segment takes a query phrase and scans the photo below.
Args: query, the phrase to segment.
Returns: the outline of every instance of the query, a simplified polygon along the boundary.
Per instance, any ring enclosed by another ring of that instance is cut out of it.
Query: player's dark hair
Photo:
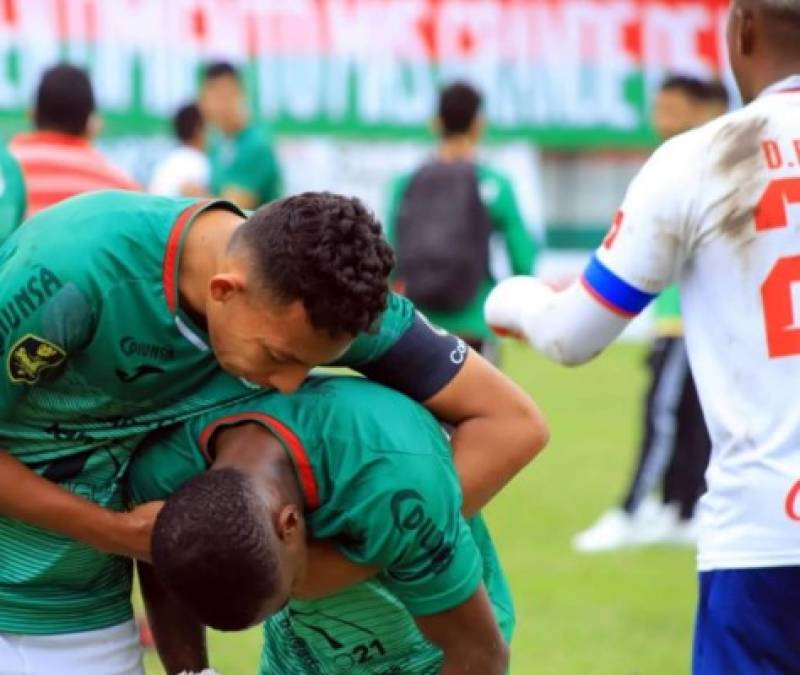
[[[231,240],[230,248],[243,247],[251,257],[257,276],[264,288],[282,302],[301,300],[315,329],[327,331],[332,337],[353,336],[371,329],[385,308],[389,292],[389,275],[394,265],[394,255],[383,235],[381,224],[359,199],[323,192],[306,192],[273,202],[257,210],[239,227]]]
[[[207,81],[223,77],[231,77],[238,81],[241,81],[240,73],[236,67],[229,62],[225,61],[217,61],[208,64],[205,68],[203,74],[203,81]]]
[[[87,129],[89,119],[95,108],[95,100],[90,79],[83,69],[67,64],[60,64],[46,70],[36,90],[33,115],[35,127],[41,130],[56,131],[75,136],[83,135]]]
[[[482,103],[482,98],[478,90],[466,82],[456,82],[447,86],[441,91],[438,106],[438,114],[444,138],[467,132],[479,113]]]
[[[157,517],[152,534],[152,555],[155,572],[163,584],[204,624],[220,630],[241,630],[255,623],[266,600],[273,596],[279,586],[279,563],[277,553],[277,538],[263,503],[256,493],[248,476],[232,467],[203,473],[190,480],[169,498]]]
[[[729,95],[723,84],[717,80],[705,80],[692,76],[675,74],[668,77],[661,83],[660,91],[678,91],[694,102],[701,103],[719,102],[727,105],[729,101]]]
[[[726,107],[730,106],[730,95],[724,84],[719,80],[712,80],[707,83],[707,89],[705,99],[708,102],[718,103],[723,106]]]
[[[191,141],[199,130],[203,128],[204,122],[199,107],[194,103],[190,103],[180,107],[175,114],[173,118],[173,127],[176,137],[183,142],[187,143]]]

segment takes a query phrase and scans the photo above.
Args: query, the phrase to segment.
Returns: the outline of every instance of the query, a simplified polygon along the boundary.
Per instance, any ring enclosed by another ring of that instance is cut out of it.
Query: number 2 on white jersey
[[[792,284],[800,282],[800,254],[778,259],[761,286],[761,292],[769,358],[776,358],[800,354],[800,327],[795,321],[792,291]],[[756,232],[787,227],[789,223],[787,204],[800,202],[800,177],[773,180],[769,183],[756,209]]]

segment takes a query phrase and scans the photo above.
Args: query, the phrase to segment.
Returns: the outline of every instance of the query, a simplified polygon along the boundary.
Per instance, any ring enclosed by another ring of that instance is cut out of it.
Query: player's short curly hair
[[[383,235],[380,223],[359,199],[325,192],[306,192],[275,201],[257,210],[239,227],[231,241],[231,249],[242,245],[250,253],[263,286],[285,303],[301,299],[314,328],[328,332],[331,336],[356,335],[369,330],[386,307],[389,290],[389,276],[394,264],[394,255]]]
[[[256,493],[247,474],[232,468],[204,472],[190,480],[167,500],[155,523],[152,536],[152,557],[156,574],[163,584],[206,625],[221,630],[241,630],[257,622],[264,603],[276,593],[279,585],[278,541],[262,502]]]

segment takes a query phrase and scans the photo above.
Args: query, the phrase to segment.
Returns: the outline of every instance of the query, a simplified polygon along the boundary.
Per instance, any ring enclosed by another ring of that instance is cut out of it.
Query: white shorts
[[[138,629],[135,621],[131,621],[104,629],[59,635],[21,635],[0,633],[0,675],[144,675]]]

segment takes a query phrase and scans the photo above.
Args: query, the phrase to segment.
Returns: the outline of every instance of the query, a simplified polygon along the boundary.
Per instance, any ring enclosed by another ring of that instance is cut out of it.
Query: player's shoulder
[[[88,193],[68,199],[38,213],[21,226],[14,234],[14,246],[22,257],[31,256],[43,264],[53,265],[79,277],[118,274],[121,262],[144,271],[151,263],[155,271],[159,271],[168,237],[180,213],[191,204],[193,200],[177,200],[123,190],[110,190]]]
[[[393,175],[390,179],[388,184],[389,186],[389,193],[393,195],[398,195],[402,196],[406,191],[416,171],[417,170],[406,170]]]
[[[509,176],[497,168],[484,162],[479,162],[476,166],[476,174],[478,181],[481,197],[484,203],[491,204],[498,200],[502,195],[507,194],[512,190],[512,184]]]
[[[647,161],[632,185],[633,189],[665,195],[669,198],[684,202],[696,193],[697,189],[701,187],[701,179],[707,172],[732,128],[743,124],[742,111],[735,111],[668,139],[657,148]]]
[[[318,404],[318,408],[329,408],[334,411],[350,414],[355,417],[375,414],[375,406],[396,405],[403,407],[413,402],[403,394],[363,377],[346,375],[312,375],[295,395],[304,399],[312,399]]]
[[[249,152],[272,152],[273,148],[273,139],[267,128],[262,125],[255,123],[251,123],[242,131],[237,139],[240,152],[244,153]]]
[[[749,105],[716,118],[700,126],[678,135],[664,143],[654,154],[663,165],[673,164],[677,169],[691,161],[696,166],[706,168],[719,162],[720,156],[732,154],[737,155],[759,141],[761,133],[768,122],[767,111],[759,100]]]
[[[507,174],[495,166],[483,161],[476,163],[476,175],[479,181],[493,181],[505,185],[510,185],[511,181]]]
[[[331,429],[340,431],[347,428],[357,429],[367,433],[378,445],[385,444],[380,437],[397,435],[400,428],[422,427],[430,422],[432,418],[425,408],[402,393],[378,383],[359,376],[338,375],[334,376],[317,376],[309,378],[297,395],[302,406],[313,407],[322,427],[326,421],[332,422]]]

